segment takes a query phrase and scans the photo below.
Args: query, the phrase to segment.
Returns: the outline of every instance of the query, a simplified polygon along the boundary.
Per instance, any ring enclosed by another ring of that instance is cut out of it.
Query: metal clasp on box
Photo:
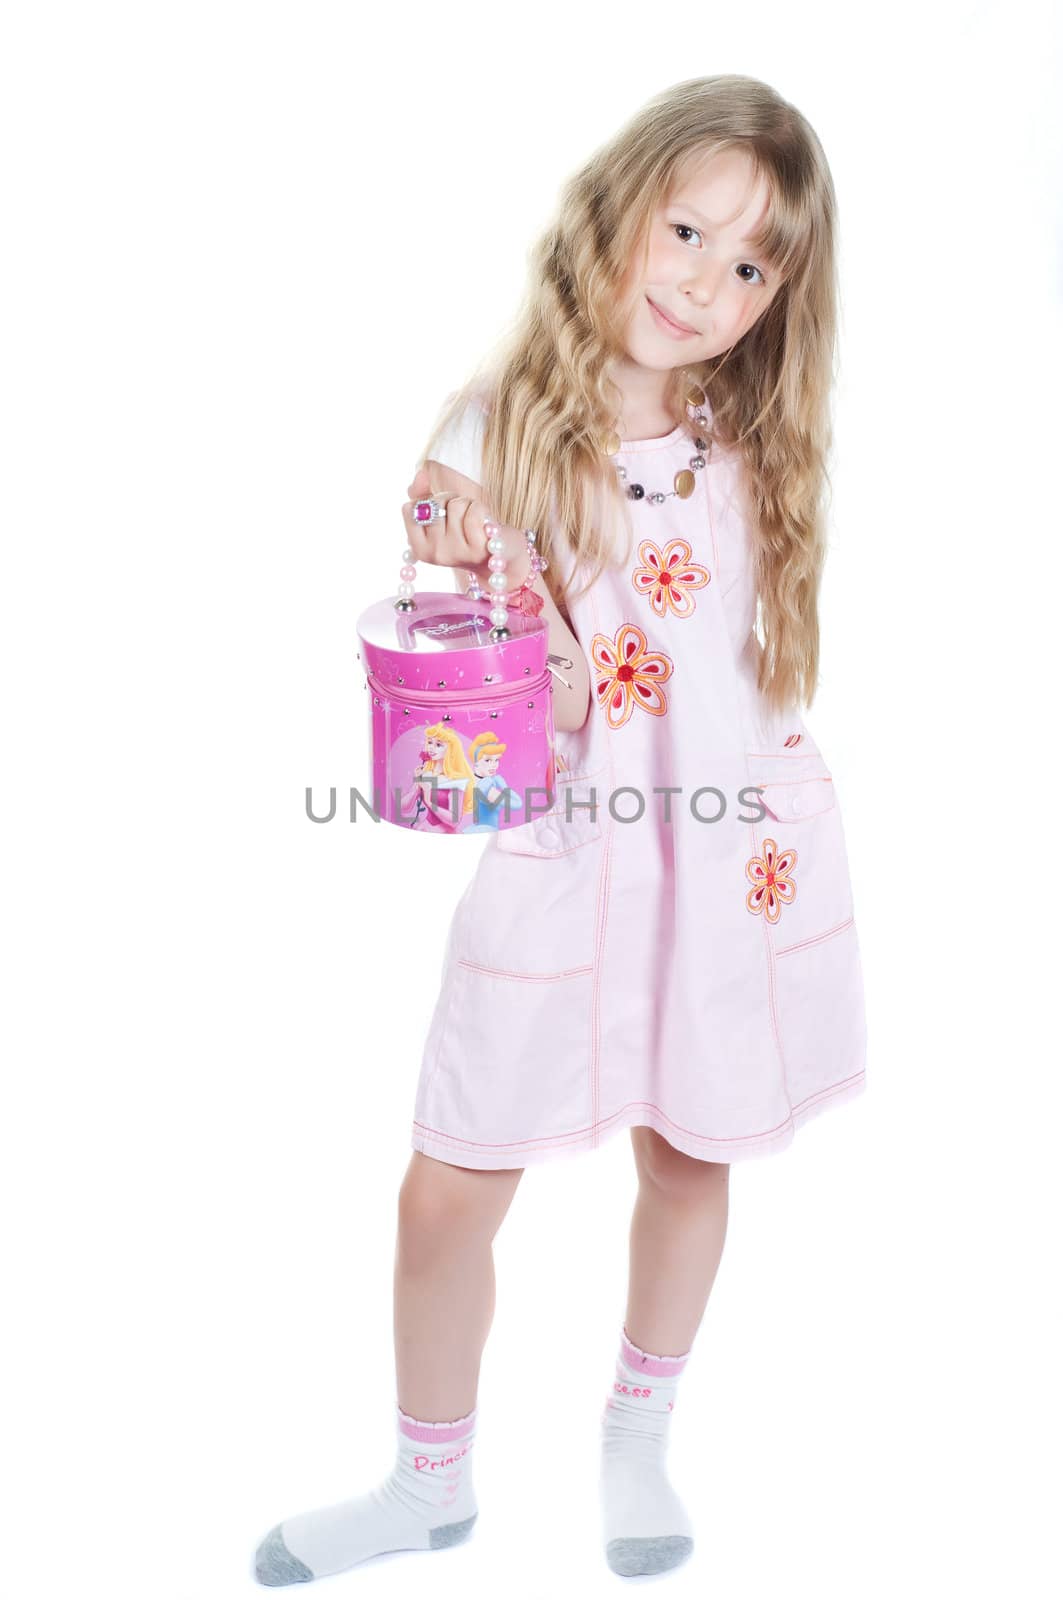
[[[572,688],[572,684],[561,675],[550,663],[555,662],[569,669],[573,666],[572,660],[557,654],[550,653],[547,658],[547,663],[548,669],[567,687]]]

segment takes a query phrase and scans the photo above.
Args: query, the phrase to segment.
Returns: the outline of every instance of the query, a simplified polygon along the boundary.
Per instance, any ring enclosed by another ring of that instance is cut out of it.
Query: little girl
[[[817,595],[826,548],[823,510],[836,313],[834,189],[821,146],[803,115],[766,85],[741,75],[687,80],[655,98],[567,183],[556,218],[536,250],[528,300],[502,353],[445,408],[409,493],[430,497],[440,516],[424,525],[404,506],[410,558],[451,567],[486,591],[491,571],[484,524],[494,517],[513,581],[508,604],[540,607],[561,672],[553,684],[558,762],[551,808],[488,839],[454,915],[418,1084],[410,1166],[400,1192],[395,1291],[398,1458],[389,1476],[365,1494],[279,1523],[258,1548],[255,1574],[268,1586],[308,1581],[387,1551],[441,1548],[467,1539],[478,1517],[471,1470],[480,1359],[495,1307],[492,1244],[526,1163],[586,1151],[628,1127],[639,1179],[626,1313],[601,1426],[600,1492],[605,1559],[621,1575],[663,1572],[690,1556],[694,1526],[665,1469],[670,1415],[724,1248],[730,1162],[783,1151],[802,1122],[864,1089],[865,1038],[862,980],[842,822],[829,767],[796,707],[812,700],[818,675]],[[523,530],[536,529],[547,568],[535,571]]]

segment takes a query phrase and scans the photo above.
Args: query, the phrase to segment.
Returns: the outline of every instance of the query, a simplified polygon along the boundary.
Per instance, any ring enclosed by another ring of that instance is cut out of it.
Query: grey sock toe
[[[313,1581],[315,1574],[286,1548],[281,1532],[281,1525],[277,1525],[268,1533],[259,1546],[255,1558],[255,1577],[261,1584],[269,1586],[285,1586],[295,1583]]]
[[[633,1576],[661,1572],[677,1566],[691,1554],[693,1547],[693,1538],[683,1535],[640,1538],[625,1537],[612,1539],[606,1547],[607,1561],[612,1570],[623,1576]]]
[[[429,1530],[430,1545],[432,1549],[456,1545],[467,1539],[477,1518],[478,1513],[474,1513],[471,1517],[460,1521],[435,1527]]]

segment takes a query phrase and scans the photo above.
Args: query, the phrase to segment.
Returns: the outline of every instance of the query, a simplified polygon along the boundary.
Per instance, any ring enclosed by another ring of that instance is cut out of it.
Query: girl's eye
[[[700,231],[691,225],[683,224],[671,224],[673,230],[697,234],[700,239],[701,236]],[[742,266],[749,266],[757,274],[761,284],[767,283],[764,275],[758,267],[751,263],[742,263]],[[747,279],[743,279],[744,282],[756,284],[756,280]],[[682,242],[688,242],[685,238]]]

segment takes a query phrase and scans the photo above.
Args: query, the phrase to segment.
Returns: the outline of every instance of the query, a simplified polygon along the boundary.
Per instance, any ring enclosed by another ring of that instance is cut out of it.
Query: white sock
[[[659,1572],[677,1565],[692,1554],[694,1529],[684,1507],[668,1480],[665,1464],[669,1426],[679,1379],[691,1352],[675,1357],[651,1355],[635,1346],[622,1329],[613,1390],[602,1413],[600,1494],[606,1558],[613,1571],[628,1576]]]
[[[426,1550],[457,1544],[468,1538],[478,1513],[471,1477],[471,1453],[475,1435],[476,1409],[455,1422],[422,1422],[397,1409],[398,1452],[396,1463],[387,1479],[365,1494],[285,1520],[266,1535],[255,1554],[255,1577],[267,1586],[284,1586],[333,1574],[372,1556],[397,1550]]]

